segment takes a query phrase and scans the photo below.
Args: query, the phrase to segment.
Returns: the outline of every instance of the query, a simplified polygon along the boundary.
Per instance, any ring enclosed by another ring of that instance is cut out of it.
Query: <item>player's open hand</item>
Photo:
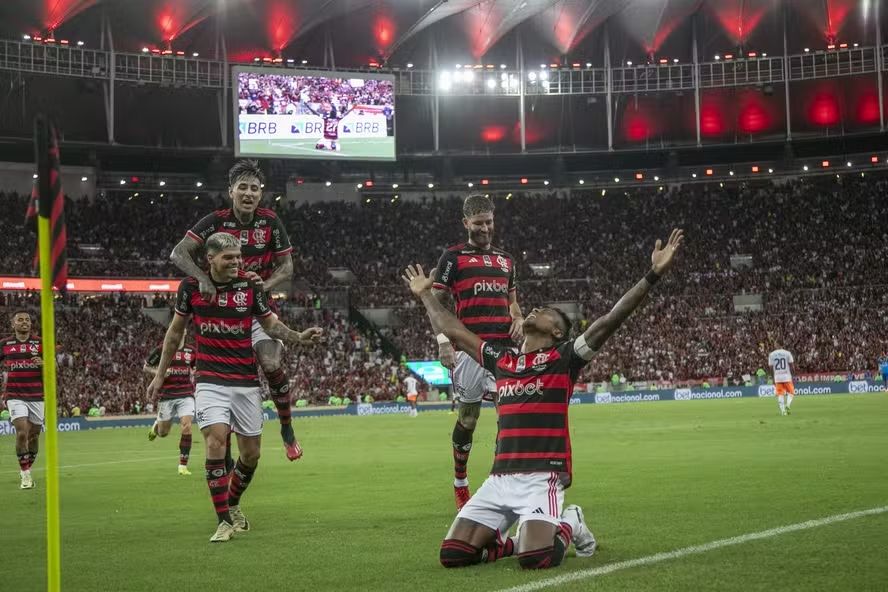
[[[439,344],[439,362],[446,368],[452,370],[455,366],[455,350],[450,342]]]
[[[39,367],[43,367],[43,361],[42,357],[38,356],[34,356],[31,358],[31,362],[35,365]]]
[[[323,329],[319,327],[311,327],[303,331],[299,332],[298,339],[298,343],[302,345],[318,345],[323,339]]]
[[[523,327],[524,321],[523,317],[518,317],[513,319],[510,329],[510,336],[512,340],[516,343],[520,343],[523,338]]]
[[[264,289],[264,282],[260,275],[253,271],[247,271],[245,273],[248,279],[253,281],[257,284],[260,289]]]
[[[674,257],[683,243],[684,237],[683,230],[674,228],[665,246],[663,245],[661,240],[657,239],[654,251],[651,256],[652,270],[660,276],[670,269],[674,261]]]
[[[421,265],[416,265],[411,265],[406,268],[402,278],[408,286],[413,294],[419,297],[424,293],[431,290],[436,272],[433,268],[428,277],[426,276]]]

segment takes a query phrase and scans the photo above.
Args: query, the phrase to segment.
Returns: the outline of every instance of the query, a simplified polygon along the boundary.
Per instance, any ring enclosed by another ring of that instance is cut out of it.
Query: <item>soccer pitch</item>
[[[166,439],[149,443],[142,428],[60,433],[63,591],[217,590],[377,590],[406,591],[507,590],[581,571],[584,578],[539,589],[620,591],[885,590],[888,585],[888,512],[820,525],[655,561],[655,554],[846,513],[888,506],[888,395],[881,394],[796,397],[791,417],[779,417],[773,398],[577,406],[570,408],[575,478],[565,500],[584,506],[586,518],[602,547],[593,558],[577,559],[571,550],[560,569],[523,573],[514,558],[461,570],[446,570],[438,565],[438,547],[454,516],[450,438],[454,417],[444,412],[420,413],[419,417],[396,416],[315,418],[295,421],[306,456],[295,464],[286,462],[274,422],[267,424],[264,457],[241,506],[254,528],[223,545],[207,543],[216,523],[203,474],[203,445],[195,437],[190,478],[176,475],[178,428]],[[0,545],[6,556],[2,590],[45,590],[43,455],[35,468],[36,489],[20,491],[12,437],[0,438],[0,506],[3,510]],[[483,410],[468,470],[474,492],[490,467],[495,430],[494,412]],[[609,574],[588,571],[616,565]],[[636,566],[619,563],[644,558]]]
[[[392,160],[396,158],[394,137],[383,137],[379,138],[348,138],[338,141],[342,148],[338,151],[328,150],[319,150],[315,147],[320,138],[309,138],[297,140],[256,140],[240,139],[240,154],[262,156],[280,156],[293,158],[340,159],[365,159]]]

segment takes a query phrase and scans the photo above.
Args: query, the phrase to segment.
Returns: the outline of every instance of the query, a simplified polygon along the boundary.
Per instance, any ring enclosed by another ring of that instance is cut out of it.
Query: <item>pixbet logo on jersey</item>
[[[504,398],[522,396],[531,396],[542,393],[544,386],[542,380],[538,379],[535,382],[527,384],[518,383],[516,384],[508,384],[498,387],[497,391],[500,401]]]
[[[230,335],[244,335],[245,331],[244,327],[237,325],[232,325],[222,322],[200,322],[200,330],[202,334],[209,333],[207,332]]]
[[[480,292],[491,292],[504,294],[508,293],[508,284],[506,283],[482,280],[483,281],[476,282],[473,287],[473,295],[476,295]]]

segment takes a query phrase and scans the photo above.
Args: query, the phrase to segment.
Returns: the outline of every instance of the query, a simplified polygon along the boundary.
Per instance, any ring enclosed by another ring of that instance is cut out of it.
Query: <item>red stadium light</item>
[[[727,60],[733,59],[734,55],[729,53],[724,55],[724,58]]]
[[[164,50],[160,53],[163,55],[172,55],[172,50],[166,49],[168,50]]]
[[[635,179],[638,180],[643,180],[644,176],[643,173],[638,172],[638,173],[635,174]]]
[[[132,183],[138,183],[140,180],[140,178],[136,176],[132,176],[130,180],[131,180]]]
[[[372,180],[368,180],[364,182],[364,187],[371,188],[374,186],[374,182]]]
[[[270,57],[263,57],[262,60],[263,62],[270,63],[272,62],[272,58]]]
[[[758,173],[759,171],[759,166],[755,165],[754,164],[751,168],[751,172],[754,173]]]
[[[44,43],[55,43],[56,40],[52,37],[47,37],[49,38],[44,39]]]
[[[550,68],[558,68],[559,66],[560,65],[556,63],[552,63],[551,65],[550,63]]]
[[[38,35],[36,35],[32,37],[33,41],[42,41],[42,37]]]
[[[753,58],[757,57],[757,52],[752,51],[747,54],[749,58]]]
[[[706,169],[705,174],[708,176],[712,176],[714,173],[713,169]]]
[[[520,179],[520,183],[523,184],[528,184],[528,178],[523,177]]]
[[[281,58],[275,58],[273,61],[273,63],[282,63],[283,61],[283,59]]]
[[[871,156],[871,163],[876,164],[879,162],[879,157],[877,156]]]
[[[668,63],[668,62],[667,58],[660,58],[659,63],[662,65],[664,65]]]
[[[848,46],[848,44],[846,43],[842,43],[838,46],[842,49],[846,49]]]
[[[151,53],[156,54],[160,54],[160,49],[154,48],[155,49],[151,49]],[[257,59],[258,61],[258,58]]]
[[[61,39],[59,43],[63,45],[68,45],[69,43],[69,41],[65,39]]]
[[[824,168],[828,168],[830,163],[829,162],[828,160],[824,160],[823,162],[822,160],[821,166]]]
[[[297,185],[301,185],[304,184],[304,178],[299,177],[299,178],[296,179],[296,183]]]
[[[489,180],[487,179],[482,179],[481,181],[481,185],[485,185],[483,186],[489,185]]]
[[[180,50],[181,51],[176,51],[176,55],[179,56],[184,56],[185,54],[185,52]]]
[[[832,43],[827,46],[828,51],[829,50],[834,50],[836,47],[834,43]]]
[[[572,67],[575,68],[580,68],[581,66],[581,64],[579,63],[572,63]]]

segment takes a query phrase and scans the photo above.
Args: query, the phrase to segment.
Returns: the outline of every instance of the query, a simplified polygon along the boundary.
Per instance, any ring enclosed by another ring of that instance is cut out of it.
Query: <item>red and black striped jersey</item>
[[[190,347],[186,346],[177,350],[172,360],[166,377],[161,387],[159,397],[161,399],[172,399],[193,396],[194,392],[194,386],[191,375],[196,361],[195,351]],[[157,347],[150,354],[146,362],[148,366],[156,367],[160,361],[163,347]]]
[[[256,272],[264,281],[270,277],[274,269],[274,257],[290,254],[293,250],[288,236],[283,224],[274,211],[266,208],[259,208],[255,211],[252,221],[242,225],[231,208],[216,211],[206,216],[199,221],[187,232],[187,236],[202,244],[214,233],[223,232],[234,235],[240,240],[243,260],[242,270]]]
[[[249,279],[244,271],[239,271],[237,278],[225,284],[215,283],[217,294],[212,303],[207,302],[200,293],[198,280],[190,276],[182,281],[178,290],[175,308],[177,315],[193,315],[197,348],[195,382],[228,386],[259,386],[259,381],[256,360],[252,345],[252,322],[254,317],[261,318],[272,314],[266,293],[258,287],[255,281]]]
[[[566,341],[551,347],[523,353],[515,348],[505,348],[482,341],[478,355],[480,362],[496,378],[498,426],[495,456],[491,474],[513,473],[558,472],[565,487],[570,485],[572,478],[572,464],[568,417],[568,407],[580,370],[591,358],[593,352],[576,341]]]
[[[23,341],[19,340],[15,335],[5,338],[2,342],[2,351],[0,351],[0,370],[6,373],[6,384],[5,391],[6,399],[20,399],[41,402],[44,398],[42,372],[42,366],[33,360],[36,357],[42,357],[42,346],[40,337],[33,334]]]
[[[468,329],[484,340],[504,345],[512,344],[509,333],[512,322],[510,311],[510,296],[516,289],[516,272],[513,258],[506,251],[493,247],[484,249],[468,244],[459,244],[446,249],[439,260],[434,288],[451,291],[455,302],[456,315]]]

